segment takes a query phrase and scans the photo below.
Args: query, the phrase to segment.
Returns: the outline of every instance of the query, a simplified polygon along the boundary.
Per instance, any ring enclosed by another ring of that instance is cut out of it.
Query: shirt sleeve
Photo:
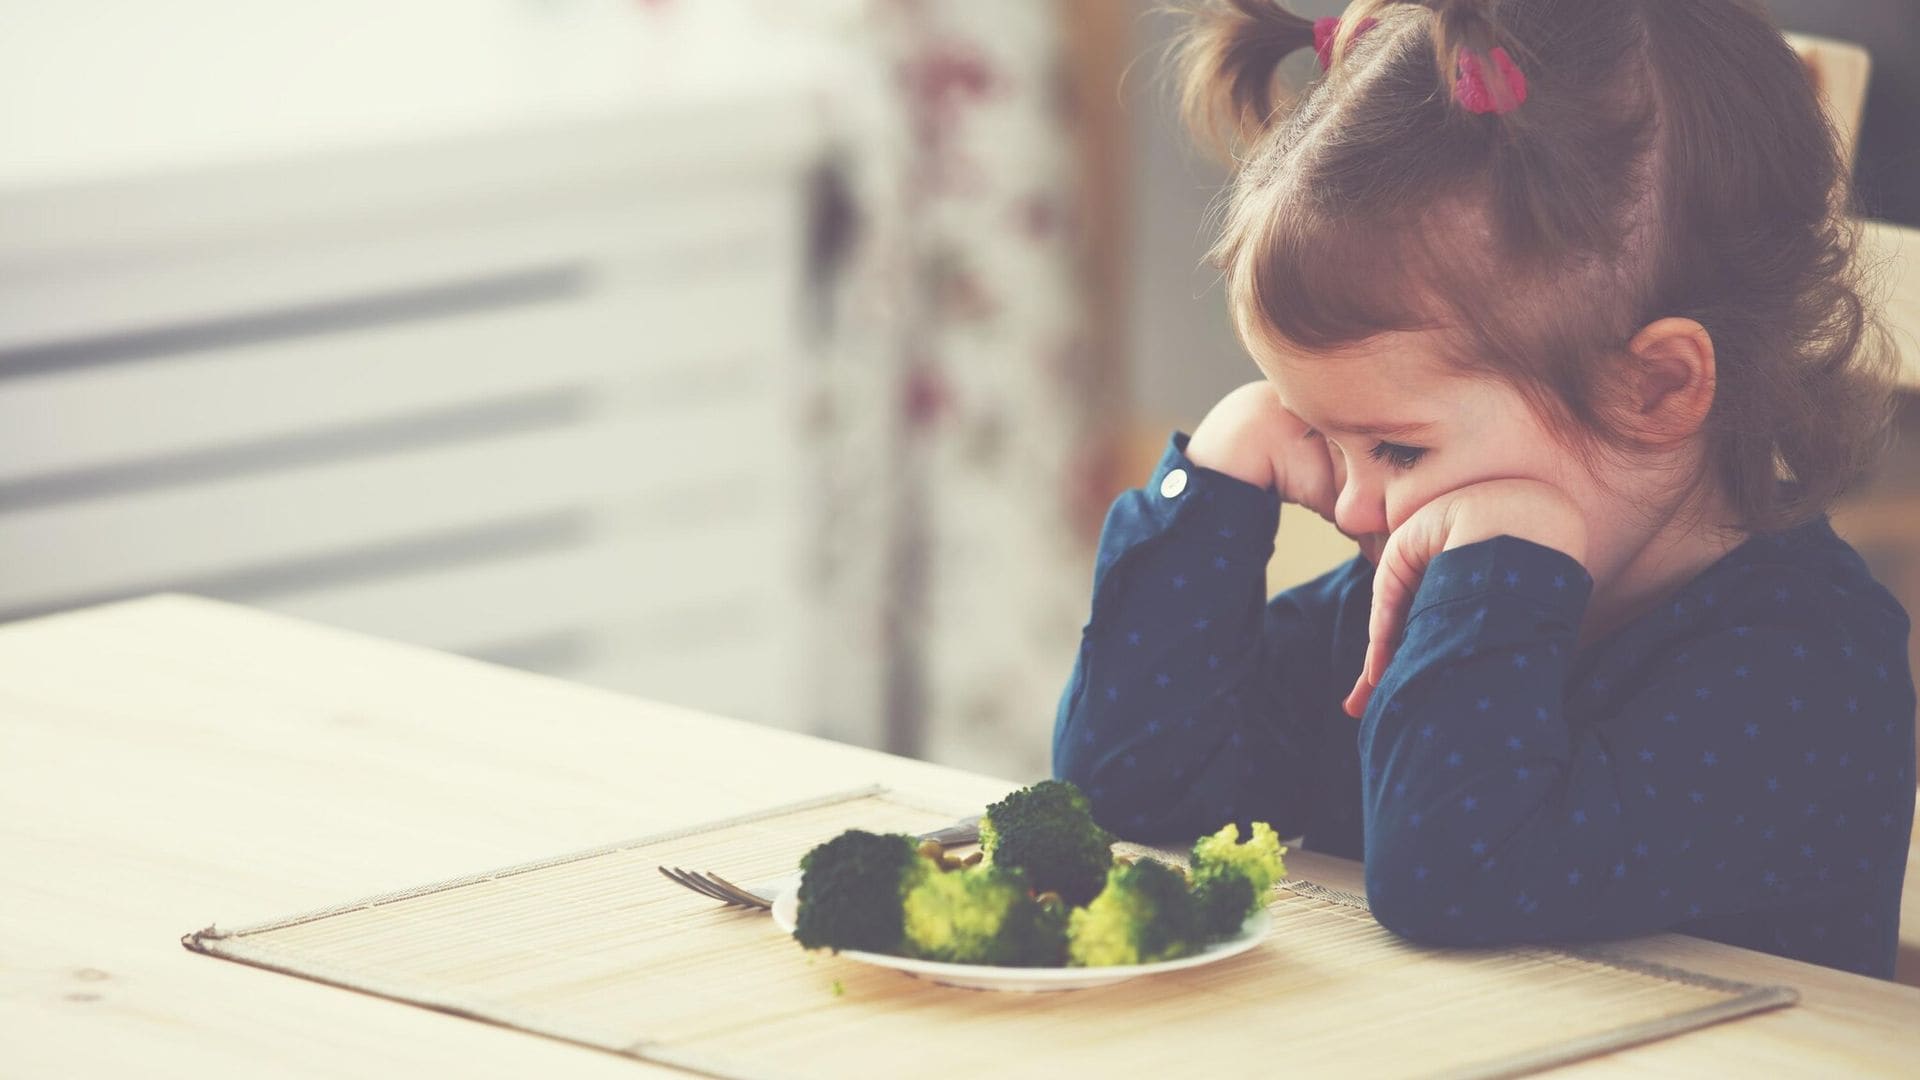
[[[1756,599],[1732,622],[1682,592],[1657,616],[1672,625],[1671,643],[1622,686],[1573,668],[1575,640],[1593,585],[1582,565],[1562,552],[1503,535],[1443,552],[1431,562],[1410,610],[1405,637],[1360,723],[1367,891],[1377,920],[1404,936],[1431,943],[1475,945],[1623,936],[1670,928],[1694,918],[1759,911],[1838,895],[1874,872],[1864,828],[1879,823],[1878,793],[1865,786],[1812,781],[1815,771],[1867,760],[1881,724],[1849,723],[1860,701],[1811,662],[1809,645],[1850,648],[1819,607],[1799,604],[1794,585],[1755,583]]]
[[[1119,495],[1106,518],[1096,558],[1090,618],[1084,628],[1077,660],[1059,704],[1053,740],[1053,775],[1077,783],[1090,797],[1096,820],[1128,839],[1189,841],[1230,821],[1269,821],[1284,837],[1302,833],[1316,797],[1309,704],[1328,697],[1329,589],[1301,587],[1267,602],[1265,584],[1281,503],[1276,493],[1194,464],[1183,455],[1188,436],[1175,432],[1147,485]]]

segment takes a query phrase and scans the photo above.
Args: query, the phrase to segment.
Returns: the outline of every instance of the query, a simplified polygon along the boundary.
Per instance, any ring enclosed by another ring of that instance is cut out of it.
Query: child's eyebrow
[[[1330,429],[1349,434],[1362,435],[1379,438],[1401,438],[1417,436],[1425,433],[1432,427],[1432,423],[1404,423],[1400,424],[1363,423],[1359,424],[1333,424],[1323,425]]]

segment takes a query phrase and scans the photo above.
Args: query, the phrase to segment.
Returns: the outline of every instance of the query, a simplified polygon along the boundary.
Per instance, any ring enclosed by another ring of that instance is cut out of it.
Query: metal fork
[[[659,873],[675,883],[728,905],[770,911],[778,886],[777,882],[762,883],[748,887],[739,886],[712,872],[692,871],[676,867],[658,866]],[[978,842],[980,815],[975,815],[961,820],[952,825],[920,834],[913,838],[917,841],[935,840],[944,847]]]

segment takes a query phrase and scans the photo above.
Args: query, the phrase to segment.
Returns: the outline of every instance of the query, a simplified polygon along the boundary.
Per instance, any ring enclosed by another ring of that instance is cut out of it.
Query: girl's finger
[[[1417,512],[1413,518],[1392,533],[1383,549],[1376,571],[1369,623],[1369,643],[1361,674],[1349,702],[1370,700],[1372,688],[1379,685],[1396,651],[1411,603],[1437,545],[1431,515]]]
[[[1336,509],[1345,481],[1345,458],[1337,446],[1325,438],[1318,439],[1326,486],[1318,512],[1328,522],[1337,526]]]
[[[1376,571],[1369,624],[1369,650],[1363,675],[1373,686],[1378,684],[1390,655],[1384,656],[1397,641],[1404,622],[1404,613],[1418,584],[1424,561],[1409,555],[1408,530],[1404,527],[1392,535],[1383,549],[1381,559]]]
[[[1333,466],[1330,456],[1331,448],[1325,439],[1317,435],[1301,436],[1289,450],[1290,458],[1287,464],[1290,488],[1286,495],[1290,500],[1328,520],[1332,519],[1334,501],[1337,496]]]
[[[1372,659],[1374,648],[1373,643],[1369,642],[1366,658],[1363,662],[1362,671],[1343,703],[1343,707],[1349,716],[1357,719],[1364,710],[1365,699],[1370,695],[1371,688],[1366,679],[1365,672]]]
[[[1358,719],[1364,715],[1366,706],[1371,696],[1372,687],[1362,678],[1358,680],[1343,704],[1343,709],[1351,718]]]

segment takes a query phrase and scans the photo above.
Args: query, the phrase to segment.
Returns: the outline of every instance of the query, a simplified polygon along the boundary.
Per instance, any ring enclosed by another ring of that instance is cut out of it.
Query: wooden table
[[[0,627],[0,1072],[8,1075],[309,1076],[427,1075],[628,1077],[661,1069],[562,1043],[189,953],[178,938],[216,920],[229,926],[875,781],[979,806],[1015,784],[618,695],[193,598],[164,596]],[[1661,934],[1633,944],[1635,954],[1734,978],[1798,986],[1802,1004],[1580,1064],[1565,1074],[1634,1071],[1666,1075],[1895,1073],[1920,1066],[1920,990],[1685,937]],[[1287,859],[1296,876],[1358,890],[1359,864],[1301,851]]]

